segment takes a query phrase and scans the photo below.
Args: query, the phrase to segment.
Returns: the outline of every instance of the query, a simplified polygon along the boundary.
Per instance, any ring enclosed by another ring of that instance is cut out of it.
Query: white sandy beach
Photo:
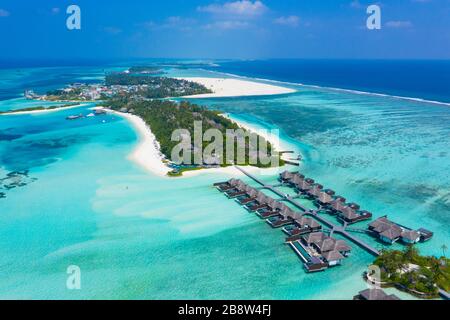
[[[262,137],[267,141],[274,147],[276,151],[282,151],[293,150],[292,146],[282,142],[277,134],[273,134],[268,130],[261,130],[257,128],[246,123],[241,122],[231,118],[226,114],[220,115],[233,122],[242,128],[251,132],[256,133]],[[194,171],[188,171],[183,173],[183,177],[190,177],[200,175],[200,174],[211,173],[218,174],[216,173],[225,174],[235,177],[241,176],[245,175],[234,167],[226,167],[224,168],[216,168],[206,169]],[[265,168],[261,168],[249,166],[245,166],[245,170],[250,173],[263,176],[266,175],[274,176],[287,169],[285,167]]]
[[[227,78],[212,78],[190,77],[186,77],[184,78],[176,78],[198,83],[213,91],[211,94],[204,94],[192,96],[187,96],[184,98],[211,98],[226,97],[251,96],[272,95],[293,93],[296,92],[295,90],[279,86],[250,81]]]
[[[171,169],[163,163],[163,157],[159,150],[159,145],[154,135],[144,121],[139,117],[134,115],[113,111],[113,113],[123,117],[128,120],[139,134],[140,140],[138,144],[128,158],[149,172],[162,177],[168,177],[167,174]],[[228,167],[224,168],[215,168],[184,172],[182,178],[186,178],[210,173],[219,174],[224,174],[232,176],[243,176],[242,172],[233,167]],[[279,172],[281,168],[273,168],[263,169],[255,167],[246,167],[246,170],[252,173],[264,175],[265,174],[273,175]],[[278,139],[273,139],[273,137],[267,134],[263,137],[268,141],[278,150],[280,146]],[[262,132],[247,125],[243,125],[236,121],[233,121],[245,129],[261,134]]]
[[[134,151],[129,155],[129,159],[148,171],[159,176],[167,176],[167,173],[171,170],[162,162],[163,158],[160,152],[158,143],[154,135],[144,121],[144,120],[137,116],[125,113],[115,112],[114,113],[119,115],[128,120],[139,134],[140,140]]]
[[[214,93],[213,94],[195,95],[195,98],[225,97],[242,96],[269,95],[283,94],[295,92],[295,90],[282,87],[249,81],[233,79],[209,78],[179,78],[199,83],[211,89]],[[118,112],[114,112],[130,121],[134,128],[138,131],[140,138],[139,144],[128,158],[133,161],[148,171],[161,176],[166,176],[171,169],[162,162],[163,157],[160,152],[158,143],[155,137],[149,128],[142,119],[137,116]],[[225,113],[223,116],[234,122],[241,127],[250,131],[255,132],[270,142],[277,151],[289,150],[289,146],[281,143],[278,135],[274,135],[270,132],[266,130],[260,130],[247,124],[242,123],[230,118]],[[231,176],[240,176],[243,174],[232,166],[225,168],[215,168],[184,172],[182,177],[190,177],[206,173],[217,173],[228,174]],[[275,174],[279,172],[280,168],[261,169],[256,167],[246,167],[247,170],[253,173],[268,174]]]

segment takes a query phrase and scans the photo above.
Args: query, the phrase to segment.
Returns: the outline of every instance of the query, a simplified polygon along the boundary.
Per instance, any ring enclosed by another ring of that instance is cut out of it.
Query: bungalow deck
[[[251,203],[246,205],[245,204],[245,208],[250,212],[256,212],[256,211],[268,208],[269,207],[265,204],[258,204],[260,205],[252,204]]]
[[[286,218],[280,217],[277,215],[266,220],[266,221],[271,227],[275,228],[279,228],[293,223],[293,219],[291,218]]]
[[[301,241],[293,241],[295,242],[290,242],[289,244],[296,254],[299,256],[303,263],[305,270],[309,273],[313,272],[317,272],[325,270],[328,268],[328,264],[324,262],[320,259],[318,257],[312,256],[308,253],[307,249],[299,242]]]
[[[291,242],[296,241],[301,239],[301,237],[305,235],[310,233],[315,232],[322,230],[322,226],[317,227],[313,228],[309,227],[299,227],[294,224],[283,227],[282,231],[289,236],[286,238],[286,242]]]
[[[383,242],[390,244],[400,241],[406,245],[413,244],[419,242],[424,242],[429,240],[433,236],[432,232],[423,228],[416,230],[410,228],[397,223],[387,219],[387,216],[385,216],[380,218],[369,224],[368,228],[369,234]]]
[[[372,213],[365,211],[360,211],[362,212],[358,212],[353,216],[346,216],[341,213],[337,213],[338,217],[338,221],[339,220],[349,225],[364,221],[371,220],[373,215],[372,214]]]

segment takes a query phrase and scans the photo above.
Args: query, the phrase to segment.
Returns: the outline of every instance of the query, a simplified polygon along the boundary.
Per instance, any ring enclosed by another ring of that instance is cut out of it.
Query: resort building
[[[393,294],[391,295],[386,294],[383,290],[379,289],[365,289],[367,290],[360,291],[359,294],[354,297],[354,300],[402,300]]]
[[[385,217],[382,217],[369,224],[368,229],[376,236],[382,241],[389,244],[392,244],[399,240],[406,244],[413,244],[430,239],[433,235],[433,233],[427,230],[422,228],[416,231],[400,225],[393,222],[389,220]]]
[[[312,187],[305,192],[306,196],[310,198],[310,199],[314,199],[319,197],[322,191],[323,187],[322,185],[318,184],[314,184]]]
[[[295,220],[294,220],[292,225],[289,225],[283,228],[283,230],[289,237],[285,240],[288,242],[299,240],[301,236],[309,233],[321,231],[322,227],[318,222],[313,219],[309,217],[302,216]]]
[[[314,249],[323,257],[324,261],[328,263],[329,266],[333,266],[341,264],[344,258],[349,255],[351,251],[351,247],[343,240],[337,240],[333,238],[328,236],[322,232],[314,232],[302,237],[301,240],[304,244]]]
[[[326,206],[332,202],[333,200],[333,196],[328,193],[324,191],[321,191],[318,196],[315,202],[321,206]]]

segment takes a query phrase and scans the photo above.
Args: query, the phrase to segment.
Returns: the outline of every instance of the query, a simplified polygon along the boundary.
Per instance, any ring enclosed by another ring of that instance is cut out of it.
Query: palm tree
[[[409,263],[413,262],[418,255],[418,250],[412,245],[408,245],[404,252],[404,261],[405,263]]]
[[[439,260],[433,257],[430,262],[430,271],[432,271],[432,279],[434,283],[437,283],[440,277],[444,276],[444,274],[441,267],[440,262]]]
[[[441,248],[443,252],[443,256],[446,257],[446,253],[445,255],[447,249],[449,248],[444,244],[441,246]]]

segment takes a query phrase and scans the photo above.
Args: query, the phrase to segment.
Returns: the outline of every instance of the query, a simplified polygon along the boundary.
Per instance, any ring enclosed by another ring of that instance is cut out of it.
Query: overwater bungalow
[[[301,193],[304,193],[310,189],[311,189],[314,183],[314,180],[308,179],[303,179],[305,180],[301,180],[299,183],[295,184],[296,189]]]
[[[360,210],[360,205],[355,203],[351,203],[347,204],[349,207],[357,211],[358,210]]]
[[[257,215],[263,219],[265,219],[279,215],[280,212],[285,208],[286,208],[286,205],[273,199],[269,200],[266,207],[260,210],[256,210]]]
[[[319,258],[314,256],[312,256],[308,262],[304,263],[304,267],[307,272],[316,272],[325,270],[328,268],[328,264],[323,261]]]
[[[249,186],[243,182],[241,181],[239,181],[235,187],[229,190],[225,191],[226,196],[230,198],[234,198],[242,196],[246,194],[246,190],[248,190]]]
[[[315,232],[301,237],[300,241],[304,247],[308,248],[313,251],[317,253],[321,260],[326,263],[330,267],[340,265],[346,256],[348,256],[351,251],[351,247],[343,240],[337,240],[333,238],[328,236],[322,232]]]
[[[282,229],[289,237],[285,240],[288,242],[299,240],[303,235],[314,232],[321,231],[322,227],[318,222],[313,219],[309,217],[301,216],[293,221],[293,224],[287,226]]]
[[[334,198],[334,200],[329,203],[329,207],[333,214],[334,213],[342,212],[342,211],[346,206],[345,204],[346,200],[345,198],[338,196]]]
[[[280,176],[279,181],[283,183],[290,183],[294,176],[294,173],[287,171],[285,171],[280,174]]]
[[[333,201],[333,197],[328,193],[324,191],[321,191],[318,196],[316,200],[316,203],[320,206],[326,206],[330,204]]]
[[[245,195],[239,197],[235,199],[239,204],[244,205],[255,200],[257,197],[259,193],[259,191],[251,187],[247,187],[245,191],[246,191]]]
[[[430,231],[423,228],[420,228],[416,231],[418,231],[421,237],[420,241],[423,242],[427,241],[433,237],[433,232]]]
[[[268,208],[268,205],[271,200],[274,200],[264,194],[265,193],[259,192],[255,200],[252,201],[245,204],[246,209],[251,212],[253,212],[261,209]]]
[[[328,268],[328,264],[326,263],[317,256],[311,255],[310,253],[304,245],[299,241],[294,241],[289,243],[290,246],[303,262],[304,269],[308,272],[317,272],[322,271]]]
[[[377,237],[382,241],[389,244],[392,244],[399,240],[407,244],[417,243],[417,242],[421,241],[421,235],[419,231],[414,231],[405,227],[399,225],[389,220],[385,217],[382,217],[369,224],[368,229]]]
[[[272,226],[273,228],[277,228],[282,227],[293,222],[297,216],[297,214],[293,210],[286,206],[284,206],[284,207],[279,213],[279,214],[266,220],[268,224]]]
[[[323,186],[319,184],[314,184],[311,188],[306,191],[305,194],[308,198],[313,199],[314,199],[318,198],[323,189]]]
[[[330,251],[326,252],[322,255],[323,259],[328,265],[330,267],[331,267],[343,264],[342,263],[342,262],[345,258],[340,252],[333,250],[334,251]]]
[[[379,236],[380,240],[381,240],[386,243],[392,244],[399,240],[400,239],[402,234],[402,230],[399,226],[393,225],[386,230],[380,233]]]
[[[420,234],[418,231],[410,230],[404,230],[401,234],[401,238],[404,243],[409,244],[414,244],[419,242],[421,238]]]
[[[371,219],[372,215],[370,212],[366,211],[357,211],[354,206],[352,207],[348,206],[344,206],[341,210],[337,212],[338,218],[342,221],[346,222],[348,224],[353,224],[362,221]]]
[[[385,293],[382,289],[366,289],[364,290],[359,292],[358,295],[354,296],[353,300],[402,300],[393,294],[389,295]]]
[[[319,254],[323,254],[330,251],[337,251],[344,256],[348,256],[351,251],[351,247],[343,240],[337,240],[334,238],[328,236],[322,232],[314,232],[302,237],[302,241],[306,244],[311,246],[315,248]]]
[[[290,185],[294,187],[299,184],[303,182],[305,180],[305,176],[301,174],[297,173],[298,174],[295,174],[293,178],[291,180]]]
[[[232,178],[232,179],[229,180],[225,182],[215,183],[214,185],[219,191],[224,192],[234,188],[239,182],[240,180]]]

